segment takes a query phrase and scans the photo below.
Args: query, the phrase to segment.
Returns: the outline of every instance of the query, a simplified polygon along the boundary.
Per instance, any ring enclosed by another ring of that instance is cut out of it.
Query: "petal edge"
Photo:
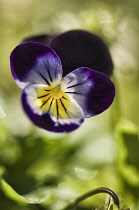
[[[65,83],[66,89],[66,93],[73,97],[82,108],[84,112],[86,118],[94,116],[99,114],[109,108],[109,107],[112,103],[114,99],[115,93],[115,87],[113,83],[106,75],[102,73],[85,67],[81,67],[73,71],[63,78],[63,83]]]

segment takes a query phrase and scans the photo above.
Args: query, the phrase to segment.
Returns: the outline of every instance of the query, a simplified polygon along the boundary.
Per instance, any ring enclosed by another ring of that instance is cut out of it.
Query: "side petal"
[[[72,71],[80,67],[86,67],[105,73],[108,77],[109,75],[110,77],[113,72],[113,64],[111,56],[108,48],[104,41],[98,36],[89,32],[81,30],[73,30],[61,34],[53,39],[52,40],[50,45],[59,56],[62,62],[64,74],[64,76],[71,72]]]
[[[30,83],[34,83],[50,85],[54,82],[59,81],[61,80],[63,71],[62,72],[62,67],[61,62],[59,58],[55,52],[49,47],[40,43],[34,42],[27,42],[27,43],[19,45],[12,51],[10,58],[10,63],[12,75],[15,81],[19,87],[23,89],[24,87]]]
[[[23,90],[22,99],[23,108],[30,119],[35,125],[49,131],[58,132],[70,132],[78,128],[83,123],[84,119],[84,114],[81,108],[76,101],[66,94],[64,92],[62,97],[60,99],[54,98],[49,87],[42,85],[29,85]]]
[[[87,67],[83,67],[75,70],[63,78],[62,83],[65,88],[65,93],[69,95],[75,99],[77,103],[81,106],[84,112],[85,117],[91,117],[96,115],[99,114],[107,109],[112,103],[114,99],[115,93],[115,87],[112,81],[104,74],[97,71],[86,68]]]

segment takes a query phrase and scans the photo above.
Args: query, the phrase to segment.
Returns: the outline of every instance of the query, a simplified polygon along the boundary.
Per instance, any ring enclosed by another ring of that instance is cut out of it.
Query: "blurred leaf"
[[[118,206],[114,204],[112,204],[109,206],[105,205],[100,207],[94,210],[118,210]],[[130,208],[120,208],[120,210],[130,210]]]
[[[45,201],[45,202],[50,199],[51,199],[52,192],[51,189],[41,188],[37,190],[33,191],[32,192],[28,194],[23,196],[18,194],[3,178],[0,178],[0,187],[1,189],[7,197],[8,197],[12,200],[13,200],[19,204],[25,205],[30,204],[36,204],[41,203]]]
[[[118,210],[118,206],[114,204],[112,204],[109,209],[110,210]]]
[[[0,178],[5,172],[5,167],[1,166],[0,167]]]
[[[104,205],[100,207],[94,210],[107,210],[107,205]]]
[[[124,210],[130,210],[129,206],[128,208],[121,209]]]
[[[120,172],[126,181],[131,185],[136,187],[139,186],[139,160],[138,156],[139,148],[139,131],[137,126],[133,123],[127,120],[122,120],[118,125],[116,130],[118,146],[118,165]]]
[[[113,204],[109,206],[107,204],[105,205],[100,207],[94,210],[118,210],[118,209],[117,205]]]
[[[27,204],[28,203],[26,199],[22,196],[17,193],[6,181],[1,178],[0,181],[0,186],[4,193],[11,199],[17,202],[18,203],[23,204]]]
[[[124,208],[123,210],[130,210],[129,206],[128,208]]]

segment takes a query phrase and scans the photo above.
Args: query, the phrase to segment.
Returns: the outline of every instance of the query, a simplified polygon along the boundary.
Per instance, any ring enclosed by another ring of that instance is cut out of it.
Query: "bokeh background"
[[[138,0],[118,0],[116,1],[108,0],[23,0],[0,0],[0,173],[1,177],[0,182],[0,210],[61,210],[65,204],[82,193],[101,186],[109,187],[116,191],[121,198],[123,206],[129,207],[136,210],[139,209],[139,141],[138,137],[139,131],[139,51],[138,43],[139,29],[139,5]],[[9,56],[11,51],[26,37],[32,35],[61,33],[73,29],[83,29],[99,35],[108,45],[112,56],[115,68],[112,79],[116,86],[116,97],[112,106],[106,111],[100,115],[86,120],[84,124],[78,130],[68,134],[54,134],[35,127],[31,123],[27,118],[22,110],[20,102],[20,96],[21,92],[12,79],[9,66]],[[84,210],[94,209],[105,204],[105,195],[97,195],[80,204],[77,209]]]

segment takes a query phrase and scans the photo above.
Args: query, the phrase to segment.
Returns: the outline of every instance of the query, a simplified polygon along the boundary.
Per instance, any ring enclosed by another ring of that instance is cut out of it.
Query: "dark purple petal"
[[[107,46],[101,38],[96,35],[92,34],[92,33],[80,30],[72,30],[74,31],[69,31],[62,34],[56,37],[52,40],[50,45],[58,55],[60,58],[62,62],[64,74],[64,76],[70,72],[80,67],[87,67],[104,73],[108,76],[112,75],[113,69],[113,65],[111,57],[109,50]]]
[[[112,103],[114,99],[115,93],[115,87],[112,81],[104,74],[100,72],[86,68],[87,67],[81,67],[68,74],[68,75],[64,77],[62,81],[66,88],[65,93],[66,93],[75,99],[76,101],[82,108],[86,117],[91,117],[96,115],[99,114],[107,109]]]
[[[10,58],[10,62],[12,75],[15,81],[20,88],[24,88],[29,83],[39,83],[48,85],[55,80],[60,80],[62,76],[62,67],[61,62],[59,58],[55,52],[49,47],[40,43],[34,42],[27,42],[27,43],[19,45],[12,51]]]
[[[43,34],[39,35],[29,36],[25,38],[20,42],[22,43],[31,42],[29,41],[36,42],[40,42],[41,43],[49,46],[51,41],[55,36],[54,35]]]
[[[41,116],[33,112],[33,111],[30,105],[28,104],[27,99],[27,95],[25,91],[23,91],[22,98],[22,102],[23,108],[25,112],[32,122],[37,126],[44,129],[49,131],[56,132],[61,133],[59,132],[66,133],[73,131],[79,127],[80,127],[84,120],[85,119],[81,116],[82,117],[78,120],[78,124],[76,121],[75,123],[73,122],[69,124],[64,123],[60,124],[61,123],[56,124],[53,120],[48,113],[41,115]]]

